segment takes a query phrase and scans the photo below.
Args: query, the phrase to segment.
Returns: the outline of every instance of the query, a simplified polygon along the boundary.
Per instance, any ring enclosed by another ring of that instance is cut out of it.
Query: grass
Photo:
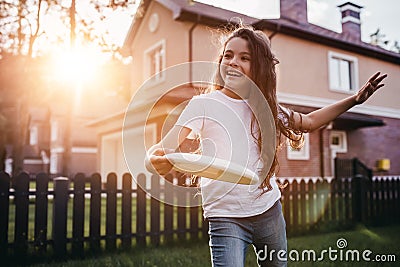
[[[305,250],[314,250],[318,258],[323,250],[329,250],[329,248],[336,250],[337,260],[330,260],[328,254],[324,254],[324,259],[321,261],[289,261],[288,266],[383,266],[399,266],[400,258],[400,253],[398,245],[400,242],[400,225],[384,227],[371,227],[359,226],[351,231],[336,232],[332,233],[294,237],[288,239],[288,248],[289,252],[296,250],[301,253]],[[64,261],[40,263],[32,266],[37,267],[46,266],[55,267],[92,266],[96,267],[103,266],[153,266],[169,266],[173,267],[178,266],[189,266],[198,267],[211,266],[209,251],[207,240],[203,239],[197,242],[191,242],[177,243],[170,245],[165,245],[158,247],[150,247],[142,249],[133,249],[129,251],[113,252],[115,253],[106,252],[100,255],[93,255],[80,260],[72,259]],[[369,256],[372,260],[377,254],[386,255],[395,255],[396,262],[378,262],[374,261],[368,262],[362,260],[358,261],[351,260],[345,261],[345,255],[348,250],[357,250],[361,253],[367,249],[373,251]],[[246,262],[246,267],[251,266],[257,266],[255,254],[250,248]],[[338,250],[337,241],[343,237],[347,243],[346,247]],[[340,260],[340,251],[342,251],[342,260]]]

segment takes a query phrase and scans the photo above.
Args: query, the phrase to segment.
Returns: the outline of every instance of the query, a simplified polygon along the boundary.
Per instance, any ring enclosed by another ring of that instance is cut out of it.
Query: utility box
[[[378,171],[389,171],[390,169],[390,159],[379,159],[378,161],[377,159],[376,166]]]

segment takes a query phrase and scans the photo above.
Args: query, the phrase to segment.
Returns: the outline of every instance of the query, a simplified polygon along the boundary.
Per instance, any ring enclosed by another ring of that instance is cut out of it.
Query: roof
[[[380,47],[363,42],[360,40],[354,40],[351,36],[342,34],[310,23],[298,23],[295,21],[290,20],[286,18],[281,18],[279,19],[263,19],[253,24],[254,27],[260,29],[265,29],[273,31],[277,33],[281,33],[293,36],[299,38],[330,46],[379,59],[400,65],[400,54],[384,49]]]
[[[235,12],[227,10],[217,7],[197,2],[190,3],[188,0],[141,0],[139,6],[129,30],[123,46],[122,52],[126,54],[129,49],[129,47],[135,37],[138,29],[149,6],[152,1],[159,3],[168,9],[172,11],[174,20],[181,21],[187,21],[195,23],[198,23],[214,27],[218,27],[231,23],[237,22],[239,17],[244,24],[252,25],[259,20],[259,19]]]
[[[371,116],[349,112],[345,112],[336,118],[333,122],[333,129],[342,130],[355,130],[359,128],[368,127],[384,126],[385,125],[384,121],[380,119],[373,116]]]
[[[274,19],[259,19],[235,12],[202,3],[185,0],[154,0],[173,12],[173,20],[182,21],[186,21],[203,24],[209,26],[216,27],[225,25],[230,22],[235,22],[235,18],[240,18],[244,24],[252,25],[256,28],[262,30],[269,30],[275,33],[280,33],[290,35],[302,39],[308,40],[371,57],[396,64],[400,65],[400,54],[381,48],[381,47],[365,43],[360,40],[355,40],[349,36],[329,30],[325,28],[309,23],[299,23],[286,18]],[[128,53],[130,45],[133,41],[145,14],[152,0],[142,0],[135,16],[129,30],[123,46],[123,53]]]

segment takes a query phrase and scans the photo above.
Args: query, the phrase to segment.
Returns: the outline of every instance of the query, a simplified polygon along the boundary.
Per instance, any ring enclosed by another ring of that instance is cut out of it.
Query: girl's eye
[[[223,57],[226,58],[230,58],[232,56],[229,54],[224,54]]]
[[[248,57],[242,57],[242,60],[245,61],[250,61],[250,58]]]

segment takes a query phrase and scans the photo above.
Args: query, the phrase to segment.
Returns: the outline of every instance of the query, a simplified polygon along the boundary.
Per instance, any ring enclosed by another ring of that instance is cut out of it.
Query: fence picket
[[[199,235],[199,206],[200,204],[197,196],[193,195],[190,195],[189,197],[190,209],[189,207],[190,217],[190,236],[191,240],[195,240],[198,239]]]
[[[389,186],[388,179],[384,179],[382,182],[383,192],[383,213],[384,214],[382,220],[383,220],[383,224],[387,224],[389,221],[390,208],[389,207]]]
[[[15,190],[15,228],[14,243],[16,254],[23,256],[26,254],[28,246],[28,227],[29,205],[29,181],[30,179],[28,174],[23,172],[15,177],[13,183]]]
[[[308,204],[309,204],[307,208],[309,213],[309,225],[310,225],[309,229],[315,229],[316,218],[315,203],[316,186],[311,179],[308,183],[308,196],[309,194]]]
[[[132,177],[130,173],[125,173],[123,176],[122,191],[122,195],[121,218],[121,244],[124,249],[129,249],[132,244]]]
[[[299,202],[300,200],[300,229],[299,233],[302,233],[306,231],[307,229],[307,208],[306,208],[308,193],[306,189],[306,184],[305,180],[301,180],[300,184],[299,185],[300,197]]]
[[[107,175],[106,193],[107,191],[106,206],[106,245],[107,251],[114,250],[116,249],[116,229],[117,207],[117,176],[114,172]]]
[[[160,243],[160,189],[160,176],[158,175],[152,175],[151,178],[151,204],[150,209],[151,217],[150,215],[151,223],[151,244],[157,247]]]
[[[86,179],[83,173],[79,173],[74,176],[73,182],[73,219],[72,246],[72,250],[74,255],[79,256],[83,255],[84,243],[84,233],[85,211],[85,181]]]
[[[47,243],[47,238],[48,204],[48,187],[49,179],[48,175],[44,173],[39,173],[36,178],[36,192],[35,215],[35,230],[34,239],[35,247],[42,253],[46,251]]]
[[[400,223],[400,179],[396,179],[395,182],[395,187],[394,185],[395,191],[395,211],[394,213],[396,217],[396,222],[399,223]]]
[[[9,211],[10,203],[9,199],[10,191],[10,177],[7,173],[0,171],[0,211],[1,209],[0,216],[0,255],[4,255],[7,254],[8,248],[8,239]]]
[[[66,252],[67,238],[67,226],[68,204],[68,190],[69,182],[68,178],[64,177],[59,177],[54,179],[54,190],[53,213],[53,233],[54,249],[56,257],[65,257]]]
[[[96,173],[91,176],[90,182],[91,186],[90,195],[91,193],[90,202],[90,227],[89,231],[90,237],[90,246],[93,251],[98,251],[100,248],[100,228],[101,220],[100,222],[101,216],[101,179],[100,174]]]
[[[139,174],[137,177],[137,200],[136,213],[137,211],[136,217],[137,224],[136,227],[136,236],[137,244],[140,246],[145,246],[146,244],[146,194],[144,190],[146,187],[146,176],[143,174]]]
[[[186,205],[183,205],[183,203],[186,203],[187,199],[187,195],[182,193],[181,193],[177,195],[178,203],[179,206],[177,207],[178,213],[178,239],[182,240],[186,238],[185,236],[186,230]],[[178,177],[178,186],[185,186],[186,178],[184,175],[182,175]]]
[[[331,191],[330,189],[331,195],[330,205],[331,211],[331,221],[335,223],[336,225],[337,219],[337,199],[338,195],[337,190],[338,185],[337,184],[337,179],[333,179],[331,182]]]
[[[377,183],[377,195],[376,204],[377,218],[379,222],[383,215],[383,189],[382,182],[378,182],[380,183]]]
[[[283,190],[282,193],[282,207],[285,220],[287,225],[290,225],[290,207],[291,185],[288,183],[290,182],[286,180],[282,183],[287,185],[286,186]],[[288,233],[290,229],[290,227],[289,226]]]
[[[323,208],[323,221],[326,223],[330,222],[330,209],[329,207],[331,203],[330,200],[331,194],[330,189],[330,185],[327,180],[322,180],[321,183],[322,189],[323,187],[323,191],[322,193],[324,197]]]
[[[165,201],[164,202],[164,234],[166,243],[170,243],[173,239],[173,204],[172,206],[174,196],[173,191],[173,177],[170,173],[165,176],[165,183],[164,188],[165,186],[164,197]]]
[[[297,181],[295,179],[292,184],[292,205],[293,209],[292,218],[293,218],[292,225],[292,231],[297,234],[299,231],[299,197],[300,199],[299,192],[299,185]]]

